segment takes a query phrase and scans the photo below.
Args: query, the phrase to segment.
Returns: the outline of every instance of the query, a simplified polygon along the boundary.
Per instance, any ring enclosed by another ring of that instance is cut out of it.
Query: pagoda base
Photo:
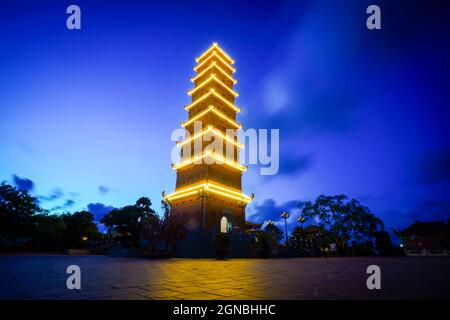
[[[200,232],[192,231],[187,234],[186,238],[180,241],[173,253],[173,257],[184,258],[213,258],[217,257],[213,241],[215,234],[210,232],[206,234]],[[239,235],[229,233],[230,243],[230,247],[226,258],[253,258],[257,256],[255,239],[255,235],[249,235],[245,234]]]
[[[215,235],[221,232],[228,233],[230,240],[230,244],[229,257],[246,257],[253,256],[254,246],[255,241],[253,236],[245,235],[245,206],[237,202],[233,202],[219,198],[205,197],[196,197],[172,204],[170,215],[180,220],[185,228],[184,233],[185,237],[179,241],[177,247],[174,251],[174,256],[179,257],[215,257],[216,254],[213,242]]]

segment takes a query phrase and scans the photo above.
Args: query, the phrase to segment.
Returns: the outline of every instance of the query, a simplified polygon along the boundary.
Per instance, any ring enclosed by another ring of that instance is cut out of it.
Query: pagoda
[[[242,174],[247,168],[239,163],[239,150],[245,146],[238,142],[236,134],[243,127],[236,120],[236,115],[240,110],[234,103],[238,93],[232,90],[237,81],[232,76],[235,71],[233,59],[215,43],[196,60],[197,64],[194,68],[196,74],[191,80],[195,87],[188,92],[192,99],[191,103],[185,106],[188,116],[187,121],[181,124],[185,130],[185,139],[176,143],[180,148],[181,161],[172,165],[177,174],[175,192],[168,195],[164,194],[164,198],[170,205],[170,216],[183,218],[188,235],[185,245],[185,251],[196,251],[191,255],[205,255],[205,248],[211,245],[214,235],[220,232],[227,233],[232,237],[243,234],[245,230],[245,208],[253,196],[243,195],[241,182]]]

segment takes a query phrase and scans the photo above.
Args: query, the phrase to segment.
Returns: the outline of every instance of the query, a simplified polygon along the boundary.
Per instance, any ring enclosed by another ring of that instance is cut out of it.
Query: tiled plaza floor
[[[450,257],[366,257],[283,259],[235,259],[223,261],[204,259],[186,259],[152,260],[112,258],[100,256],[0,256],[0,299],[417,299],[450,298]],[[81,267],[81,290],[68,290],[66,286],[66,267],[74,264]],[[366,286],[366,267],[373,264],[381,267],[381,290],[368,290]]]

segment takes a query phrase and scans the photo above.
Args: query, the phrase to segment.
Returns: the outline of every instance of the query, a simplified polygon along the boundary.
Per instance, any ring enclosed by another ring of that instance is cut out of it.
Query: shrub
[[[263,231],[259,231],[257,235],[257,253],[259,257],[263,258],[267,258],[270,256],[271,250],[271,246],[272,236],[268,233]]]
[[[228,252],[230,245],[230,240],[227,234],[225,233],[217,233],[214,237],[214,245],[215,249],[218,259],[225,259],[225,258],[228,253]]]

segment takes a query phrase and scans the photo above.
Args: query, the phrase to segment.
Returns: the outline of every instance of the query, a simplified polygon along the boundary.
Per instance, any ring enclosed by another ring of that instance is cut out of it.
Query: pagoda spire
[[[214,42],[209,49],[206,50],[200,57],[196,58],[196,62],[199,63],[200,63],[209,58],[211,55],[216,54],[220,55],[230,64],[234,64],[234,60],[229,56],[219,47],[217,42]]]

